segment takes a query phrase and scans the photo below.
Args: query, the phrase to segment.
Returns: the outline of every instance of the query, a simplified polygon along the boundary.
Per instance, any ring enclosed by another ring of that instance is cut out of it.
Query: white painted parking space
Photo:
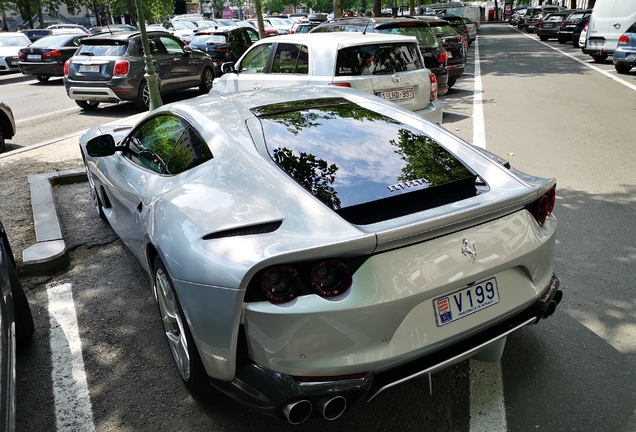
[[[91,432],[95,430],[93,419],[92,409],[84,367],[81,342],[73,299],[71,283],[47,286],[48,302],[48,308],[50,319],[50,345],[52,356],[52,377],[55,401],[56,428],[58,432]]]

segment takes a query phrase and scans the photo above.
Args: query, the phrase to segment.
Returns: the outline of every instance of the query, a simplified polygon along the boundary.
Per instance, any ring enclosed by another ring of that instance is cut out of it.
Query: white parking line
[[[507,425],[503,389],[503,382],[500,362],[494,363],[478,362],[470,359],[470,385],[469,389],[470,397],[470,432],[507,432]],[[478,40],[478,37],[474,43],[474,87],[473,110],[473,145],[486,149],[485,126],[482,98],[482,86]]]
[[[82,354],[82,350],[71,287],[70,283],[60,285],[47,285],[47,291],[49,303],[48,307],[51,327],[50,344],[52,355],[52,377],[55,402],[56,426],[57,432],[95,432],[91,405]]]
[[[602,69],[586,61],[580,59],[560,49],[549,44],[549,43],[538,40],[529,34],[525,34],[520,31],[519,32],[523,35],[537,42],[542,44],[547,47],[552,49],[567,57],[574,60],[607,77],[625,86],[634,91],[636,91],[636,85],[630,83],[620,78],[613,73]]]
[[[47,113],[31,117],[24,119],[16,120],[16,125],[18,125],[24,123],[32,122],[32,121],[41,119],[49,117],[53,117],[57,116],[62,113],[69,112],[74,112],[79,110],[78,106],[73,108],[69,108],[61,110],[57,110],[54,112]]]

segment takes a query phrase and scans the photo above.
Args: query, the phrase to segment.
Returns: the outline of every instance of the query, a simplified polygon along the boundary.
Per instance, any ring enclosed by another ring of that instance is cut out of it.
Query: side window
[[[267,60],[273,44],[265,44],[254,48],[247,53],[244,58],[239,68],[239,73],[262,73],[265,68],[267,64]]]
[[[246,30],[250,40],[249,44],[253,43],[259,40],[259,36],[257,32],[253,30],[249,29]]]
[[[184,53],[182,46],[178,41],[172,38],[164,36],[161,36],[160,39],[161,42],[169,54],[178,54],[180,55]]]
[[[306,46],[293,44],[285,44],[279,43],[272,67],[272,73],[301,74],[308,74],[308,50]]]
[[[204,140],[200,136],[192,127],[188,127],[182,135],[168,162],[168,173],[175,175],[185,171],[212,159],[212,154]]]
[[[163,174],[167,172],[167,163],[182,135],[187,127],[187,124],[181,119],[170,114],[166,114],[150,118],[138,127],[129,138],[127,145],[129,150],[124,154],[135,163],[159,174]]]

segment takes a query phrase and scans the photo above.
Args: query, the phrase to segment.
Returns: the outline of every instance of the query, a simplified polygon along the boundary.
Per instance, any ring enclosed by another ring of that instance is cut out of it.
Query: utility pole
[[[149,103],[149,110],[152,111],[163,105],[160,95],[158,85],[158,78],[154,67],[152,63],[152,57],[150,53],[150,49],[145,24],[145,19],[141,2],[141,0],[135,0],[138,18],[138,23],[141,33],[142,43],[144,52],[145,68],[145,76],[148,86],[150,100]]]

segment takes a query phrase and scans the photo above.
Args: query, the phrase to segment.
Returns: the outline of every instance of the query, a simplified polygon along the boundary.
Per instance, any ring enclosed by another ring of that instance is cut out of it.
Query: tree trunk
[[[263,23],[262,9],[261,0],[255,0],[255,11],[260,39],[264,39],[265,37],[264,22]]]
[[[415,8],[415,0],[410,0],[410,15],[412,16],[416,15]]]
[[[343,11],[342,0],[333,0],[334,18],[337,18],[342,17],[343,13]]]
[[[374,16],[379,17],[381,16],[382,12],[382,7],[381,0],[373,0],[373,10]]]

